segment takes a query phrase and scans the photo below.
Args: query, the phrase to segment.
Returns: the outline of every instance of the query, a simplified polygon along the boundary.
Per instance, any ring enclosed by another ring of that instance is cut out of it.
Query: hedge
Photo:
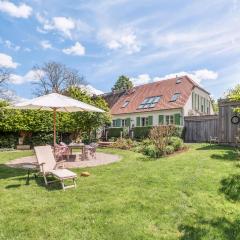
[[[37,133],[33,133],[26,137],[25,138],[23,144],[30,145],[31,147],[39,145],[44,145],[48,144],[52,145],[53,143],[53,133],[51,132],[35,132]],[[19,133],[15,132],[1,132],[0,135],[0,148],[15,148],[18,143],[19,135]],[[57,141],[60,139],[64,142],[68,144],[70,141],[70,134],[68,133],[60,133],[58,134],[57,135]]]
[[[152,127],[135,127],[133,130],[134,134],[134,138],[137,139],[141,139],[148,138],[150,131]]]
[[[150,130],[151,130],[153,126],[150,126],[146,127],[135,127],[133,130],[134,134],[134,138],[140,140],[140,139],[144,139],[149,137]],[[184,139],[185,132],[185,128],[183,126],[179,126],[175,125],[176,129],[174,133],[173,132],[173,136],[179,137],[183,139]]]
[[[107,134],[108,138],[117,138],[121,137],[121,132],[123,132],[123,128],[109,128],[107,129],[108,135]]]

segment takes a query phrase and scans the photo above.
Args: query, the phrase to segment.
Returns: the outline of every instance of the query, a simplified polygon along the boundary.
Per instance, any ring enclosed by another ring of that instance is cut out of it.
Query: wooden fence
[[[189,116],[184,118],[184,123],[186,132],[185,133],[185,142],[207,142],[210,140],[210,136],[214,137],[218,137],[219,143],[235,145],[240,135],[240,123],[234,124],[231,120],[234,115],[240,117],[240,115],[235,113],[233,109],[240,106],[240,102],[231,102],[227,100],[219,100],[218,104],[219,106],[219,115],[195,116]]]
[[[185,142],[205,142],[209,141],[211,135],[212,136],[218,136],[218,115],[210,115],[206,116],[192,116],[186,117],[184,118],[185,132]]]

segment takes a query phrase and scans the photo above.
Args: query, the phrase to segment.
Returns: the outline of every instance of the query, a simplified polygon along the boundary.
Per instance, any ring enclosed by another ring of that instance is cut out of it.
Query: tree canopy
[[[113,91],[116,90],[127,90],[133,87],[133,83],[132,82],[129,78],[129,77],[122,75],[120,76],[119,76],[118,80],[117,80],[112,89]]]
[[[55,62],[51,61],[53,62],[47,62],[45,63],[41,66],[37,66],[33,67],[35,81],[32,83],[36,86],[35,93],[38,96],[43,95],[54,92],[58,93],[62,93],[71,86],[79,86],[79,85],[84,83],[84,79],[83,76],[80,76],[78,71],[67,67],[63,64]]]
[[[235,101],[240,102],[240,84],[238,84],[232,89],[230,89],[227,95],[227,96],[231,101]],[[239,107],[235,109],[237,112],[240,112],[240,107]]]

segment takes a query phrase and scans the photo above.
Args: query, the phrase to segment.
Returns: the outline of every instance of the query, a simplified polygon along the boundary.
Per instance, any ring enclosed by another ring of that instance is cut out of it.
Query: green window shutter
[[[130,118],[126,118],[125,120],[126,122],[126,126],[129,127],[130,127],[131,119]]]
[[[192,96],[192,109],[195,110],[195,104],[196,106],[195,101],[195,93],[193,91]]]
[[[180,120],[181,116],[180,113],[176,113],[178,114],[174,114],[174,121],[176,125],[180,125]]]
[[[136,120],[136,126],[139,127],[140,125],[140,117],[137,117]]]
[[[159,124],[162,125],[164,124],[164,115],[159,115]]]
[[[153,124],[153,116],[148,116],[148,126],[152,126]]]
[[[121,127],[121,119],[116,119],[116,127]]]

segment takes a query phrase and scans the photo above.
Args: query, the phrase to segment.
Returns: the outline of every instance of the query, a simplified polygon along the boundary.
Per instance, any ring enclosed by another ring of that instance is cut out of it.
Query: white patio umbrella
[[[103,110],[93,106],[85,103],[66,96],[56,93],[52,93],[46,95],[35,98],[31,100],[19,103],[12,106],[9,108],[28,110],[26,109],[33,110],[38,110],[53,111],[53,119],[54,141],[54,145],[56,145],[56,112],[77,112],[82,111],[95,112],[99,112],[103,113],[104,111]]]

